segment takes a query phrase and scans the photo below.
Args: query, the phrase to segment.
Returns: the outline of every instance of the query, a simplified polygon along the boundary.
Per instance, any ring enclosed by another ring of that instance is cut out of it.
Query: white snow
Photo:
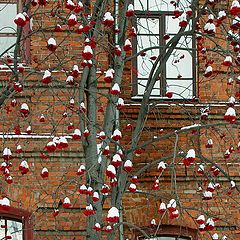
[[[103,21],[107,20],[110,21],[114,21],[114,19],[110,12],[106,12],[104,15]]]
[[[10,148],[4,148],[3,153],[4,156],[11,156],[12,154]]]
[[[200,127],[202,125],[200,124],[192,124],[194,125],[185,126],[181,128],[181,130],[185,130],[197,127]]]
[[[133,4],[129,4],[128,6],[128,10],[126,11],[134,11],[134,8]]]
[[[53,38],[49,38],[48,43],[48,45],[55,45],[56,47],[56,40]]]
[[[172,207],[170,208],[176,208],[177,204],[175,199],[171,199],[168,204],[167,207],[168,208]]]
[[[23,21],[27,21],[26,20],[25,16],[21,13],[18,13],[15,18],[15,20],[19,19],[20,17]]]
[[[81,136],[81,131],[79,129],[75,129],[73,134],[76,135]]]
[[[128,38],[127,40],[126,38],[125,43],[124,45],[127,46],[132,46],[131,42]]]
[[[29,110],[29,108],[27,104],[25,103],[24,102],[21,106],[21,109],[25,110]]]
[[[111,172],[112,174],[116,175],[116,170],[114,166],[113,165],[109,165],[107,168],[107,171]]]
[[[86,47],[85,45],[83,52],[86,53],[91,53],[92,55],[93,52],[91,46],[87,45]]]
[[[205,216],[204,215],[200,215],[197,219],[198,220],[203,220],[205,223]]]
[[[70,204],[70,199],[67,197],[64,198],[64,203],[67,204],[65,203]]]
[[[23,160],[20,164],[20,166],[25,168],[28,169],[29,167],[29,166],[26,160]]]
[[[121,131],[119,129],[115,129],[113,133],[113,136],[118,136],[122,137]]]
[[[229,107],[226,112],[225,115],[226,116],[236,116],[236,114],[235,109],[234,109],[231,107]]]
[[[119,210],[115,207],[111,207],[108,212],[107,218],[108,217],[119,217]]]
[[[191,150],[188,150],[186,158],[195,158],[195,150],[193,149],[189,149]]]
[[[112,90],[114,90],[120,92],[120,88],[118,84],[119,83],[115,83],[112,88]]]
[[[77,19],[76,15],[72,14],[71,14],[69,18],[69,19],[77,21]]]
[[[166,169],[166,163],[164,161],[160,161],[162,162],[159,162],[158,167],[158,169]]]
[[[128,160],[126,160],[124,164],[124,167],[132,167],[133,165],[132,161]]]
[[[42,170],[42,174],[46,172],[48,172],[48,170],[45,166]]]

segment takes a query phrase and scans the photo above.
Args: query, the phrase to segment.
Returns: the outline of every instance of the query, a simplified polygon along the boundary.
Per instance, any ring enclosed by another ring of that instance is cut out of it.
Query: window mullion
[[[7,219],[5,219],[5,238],[7,235],[7,231],[8,227],[7,223]]]
[[[161,28],[160,33],[160,37],[162,46],[163,46],[167,43],[166,42],[163,38],[163,37],[166,32],[166,15],[164,14],[162,14],[160,18],[160,26],[161,24],[160,30]],[[165,96],[166,92],[166,63],[161,74],[160,87],[160,96]],[[160,53],[161,56],[165,54],[164,49],[166,48],[161,48],[159,53]]]

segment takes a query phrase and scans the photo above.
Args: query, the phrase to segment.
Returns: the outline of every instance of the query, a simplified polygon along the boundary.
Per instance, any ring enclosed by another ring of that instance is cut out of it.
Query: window
[[[137,38],[134,44],[134,51],[137,52],[150,47],[157,47],[147,51],[143,54],[140,55],[134,60],[133,65],[135,71],[133,71],[134,91],[134,97],[141,97],[144,93],[148,78],[156,57],[164,54],[163,46],[165,46],[167,42],[177,34],[180,28],[179,25],[179,19],[173,17],[174,6],[170,4],[170,0],[134,0],[134,6],[137,17],[134,22],[135,27],[137,31]],[[195,62],[195,52],[193,49],[195,42],[193,36],[188,33],[180,38],[179,42],[166,63],[164,69],[154,87],[151,96],[157,98],[166,98],[166,92],[173,92],[173,99],[192,99],[195,94],[195,81],[196,77]],[[179,0],[179,9],[185,9],[190,5],[190,1],[186,0]],[[191,21],[186,28],[186,31],[191,30]],[[167,40],[163,37],[166,33],[170,38]]]
[[[15,45],[17,37],[17,26],[14,22],[14,20],[18,12],[22,12],[18,9],[21,9],[21,1],[15,0],[0,0],[0,58],[1,58],[6,54],[2,54],[6,52],[8,56],[9,55],[12,56],[15,48]],[[30,26],[29,22],[24,26],[22,34],[22,39],[23,39],[20,44],[20,49],[18,57],[19,62],[30,63],[30,37],[27,37],[30,31]],[[10,47],[13,46],[12,48]]]
[[[23,240],[23,231],[22,223],[16,220],[4,218],[3,217],[0,221],[1,225],[0,228],[0,239],[9,239],[11,236],[11,239],[18,240]]]
[[[16,32],[17,28],[15,22],[14,24],[14,20],[17,14],[17,4],[16,2],[6,1],[5,2],[0,0],[0,55],[2,55],[2,53],[16,42]],[[12,49],[9,49],[8,53],[13,53],[14,49],[15,48],[10,48]]]
[[[186,237],[182,237],[168,236],[161,236],[157,237],[147,239],[149,240],[189,240],[191,239]]]
[[[162,225],[158,228],[157,226],[153,227],[152,226],[148,227],[140,228],[150,237],[148,238],[147,238],[141,233],[137,230],[135,232],[135,240],[183,240],[194,240],[198,239],[197,235],[198,231],[195,229],[190,228],[181,226],[167,225]]]
[[[23,240],[32,240],[33,238],[33,232],[32,215],[31,213],[22,209],[12,207],[8,210],[0,209],[0,240],[2,239]],[[7,238],[7,237],[11,237],[12,238]]]

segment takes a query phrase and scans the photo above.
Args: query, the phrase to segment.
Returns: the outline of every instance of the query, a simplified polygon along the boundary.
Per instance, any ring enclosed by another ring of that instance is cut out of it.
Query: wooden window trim
[[[157,233],[156,232],[157,229],[157,225],[156,227],[152,227],[152,226],[142,228],[142,230],[148,234],[150,236],[152,236],[156,233],[156,235],[155,237],[167,236],[172,237],[178,237],[176,236],[183,237],[187,237],[192,240],[199,240],[197,232],[197,230],[195,229],[190,228],[186,227],[171,225],[161,225],[158,230]],[[144,239],[144,235],[138,231],[136,230],[134,230],[135,234],[135,236],[134,240],[139,240]]]
[[[8,210],[0,209],[0,216],[4,217],[11,220],[15,220],[23,223],[23,239],[26,240],[33,240],[33,221],[32,217],[33,217],[31,213],[25,210],[18,208],[10,207],[10,209]]]

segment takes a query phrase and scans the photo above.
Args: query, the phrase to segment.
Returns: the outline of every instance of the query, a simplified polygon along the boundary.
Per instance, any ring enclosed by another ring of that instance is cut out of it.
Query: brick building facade
[[[72,139],[74,129],[79,128],[83,112],[79,111],[83,99],[79,91],[82,86],[84,72],[88,67],[82,68],[82,52],[86,36],[92,36],[89,32],[78,34],[76,30],[80,24],[94,26],[94,19],[87,19],[88,7],[85,14],[77,13],[79,24],[71,27],[67,26],[67,19],[73,11],[66,8],[65,3],[51,1],[47,4],[40,0],[37,6],[30,7],[31,22],[24,27],[19,49],[21,59],[18,61],[24,62],[24,72],[15,74],[14,64],[6,56],[2,58],[0,84],[4,101],[1,106],[0,129],[1,149],[10,148],[14,157],[11,161],[13,165],[10,170],[13,181],[10,185],[6,181],[7,175],[3,174],[1,184],[1,195],[11,200],[11,210],[0,209],[1,218],[21,223],[24,230],[19,239],[58,239],[64,240],[77,239],[86,239],[86,217],[83,213],[86,207],[86,196],[79,193],[79,188],[87,179],[88,175],[76,175],[79,166],[87,161],[81,141]],[[137,193],[125,192],[122,202],[123,233],[116,232],[116,238],[123,235],[125,239],[141,239],[144,235],[141,229],[150,236],[181,237],[185,239],[212,239],[213,233],[219,233],[219,239],[225,235],[232,239],[240,239],[239,226],[239,188],[231,189],[231,181],[239,182],[238,144],[239,138],[238,123],[230,124],[224,120],[228,99],[232,95],[237,96],[239,86],[237,81],[238,65],[230,68],[221,65],[224,53],[219,54],[209,51],[222,42],[222,38],[217,45],[214,39],[208,38],[195,42],[195,36],[191,41],[191,55],[196,64],[190,64],[194,76],[186,76],[183,80],[195,79],[191,84],[191,97],[178,98],[179,89],[172,98],[165,97],[170,83],[166,80],[178,81],[177,75],[174,79],[165,74],[165,81],[155,88],[160,90],[159,96],[154,95],[149,102],[145,122],[137,148],[140,151],[133,156],[134,170],[128,177],[130,183],[132,176],[138,175]],[[125,154],[131,147],[133,130],[124,127],[131,124],[134,129],[142,103],[142,96],[145,92],[140,92],[137,63],[129,60],[125,65],[121,85],[121,96],[125,101],[125,106],[120,110],[114,126],[120,122],[123,136],[121,146]],[[106,105],[111,84],[104,81],[105,72],[116,63],[113,55],[114,39],[118,33],[107,26],[96,39],[97,49],[93,63],[96,68],[97,89],[98,93],[96,101],[97,121],[96,131],[99,133],[103,128]],[[161,215],[158,211],[161,202],[168,203],[173,198],[177,199],[179,218],[171,219],[168,211]],[[200,233],[196,219],[202,213],[207,218],[215,219],[215,230]],[[65,136],[69,146],[49,153],[46,146],[55,136]],[[199,186],[205,191],[210,183],[215,183],[214,196],[213,200],[203,201]],[[183,161],[189,149],[196,149],[196,162],[189,166],[184,166]],[[145,12],[137,10],[134,20],[129,20],[128,35],[138,18],[148,19]],[[81,74],[75,78],[73,85],[65,80],[71,75],[74,64],[79,66]],[[166,18],[166,11],[156,16],[156,10],[147,11],[154,18],[164,20],[173,15],[172,10]],[[210,4],[208,15],[203,15],[202,25],[204,26],[207,16],[214,10],[218,11],[225,7],[221,1],[215,9]],[[47,41],[52,37],[57,41],[57,51],[49,52]],[[209,77],[205,77],[206,62],[211,61],[215,73]],[[29,170],[28,174],[22,174],[18,167],[24,159],[28,162]],[[136,47],[138,39],[132,36],[133,50],[125,56],[130,57],[144,46]],[[50,84],[43,84],[42,79],[46,69],[51,72],[52,80]],[[20,110],[23,103],[27,103],[31,113],[24,117]],[[160,161],[167,162],[167,169],[161,174],[157,168]],[[110,198],[106,199],[103,208],[105,216],[111,205]],[[71,208],[64,208],[62,204],[67,196],[71,201]],[[45,166],[49,172],[48,178],[42,178],[41,173]],[[221,171],[216,177],[211,169],[217,165]],[[159,179],[159,189],[152,190],[155,179]],[[106,2],[103,9],[116,12],[116,6],[106,7]],[[209,138],[214,142],[213,148],[206,148]],[[200,164],[204,164],[205,170],[201,175],[198,171]],[[155,35],[163,37],[165,32],[159,30]],[[236,150],[226,157],[226,153],[232,147]],[[116,146],[110,145],[111,158]],[[125,4],[120,1],[119,5],[120,13]],[[23,85],[23,91],[17,89],[18,84]],[[57,24],[62,25],[62,30],[56,30]],[[222,188],[217,189],[216,183],[222,184]],[[103,217],[103,224],[106,228],[106,217]],[[88,85],[83,94],[88,95]],[[54,210],[59,210],[59,214],[54,216]],[[233,83],[229,85],[229,78],[233,78]],[[23,151],[17,151],[20,144]],[[170,36],[173,37],[177,34],[170,32]],[[157,223],[151,225],[153,218]],[[108,235],[103,231],[103,238]],[[16,107],[12,99],[17,101]],[[240,106],[236,102],[235,109]],[[98,145],[101,140],[97,138]]]

